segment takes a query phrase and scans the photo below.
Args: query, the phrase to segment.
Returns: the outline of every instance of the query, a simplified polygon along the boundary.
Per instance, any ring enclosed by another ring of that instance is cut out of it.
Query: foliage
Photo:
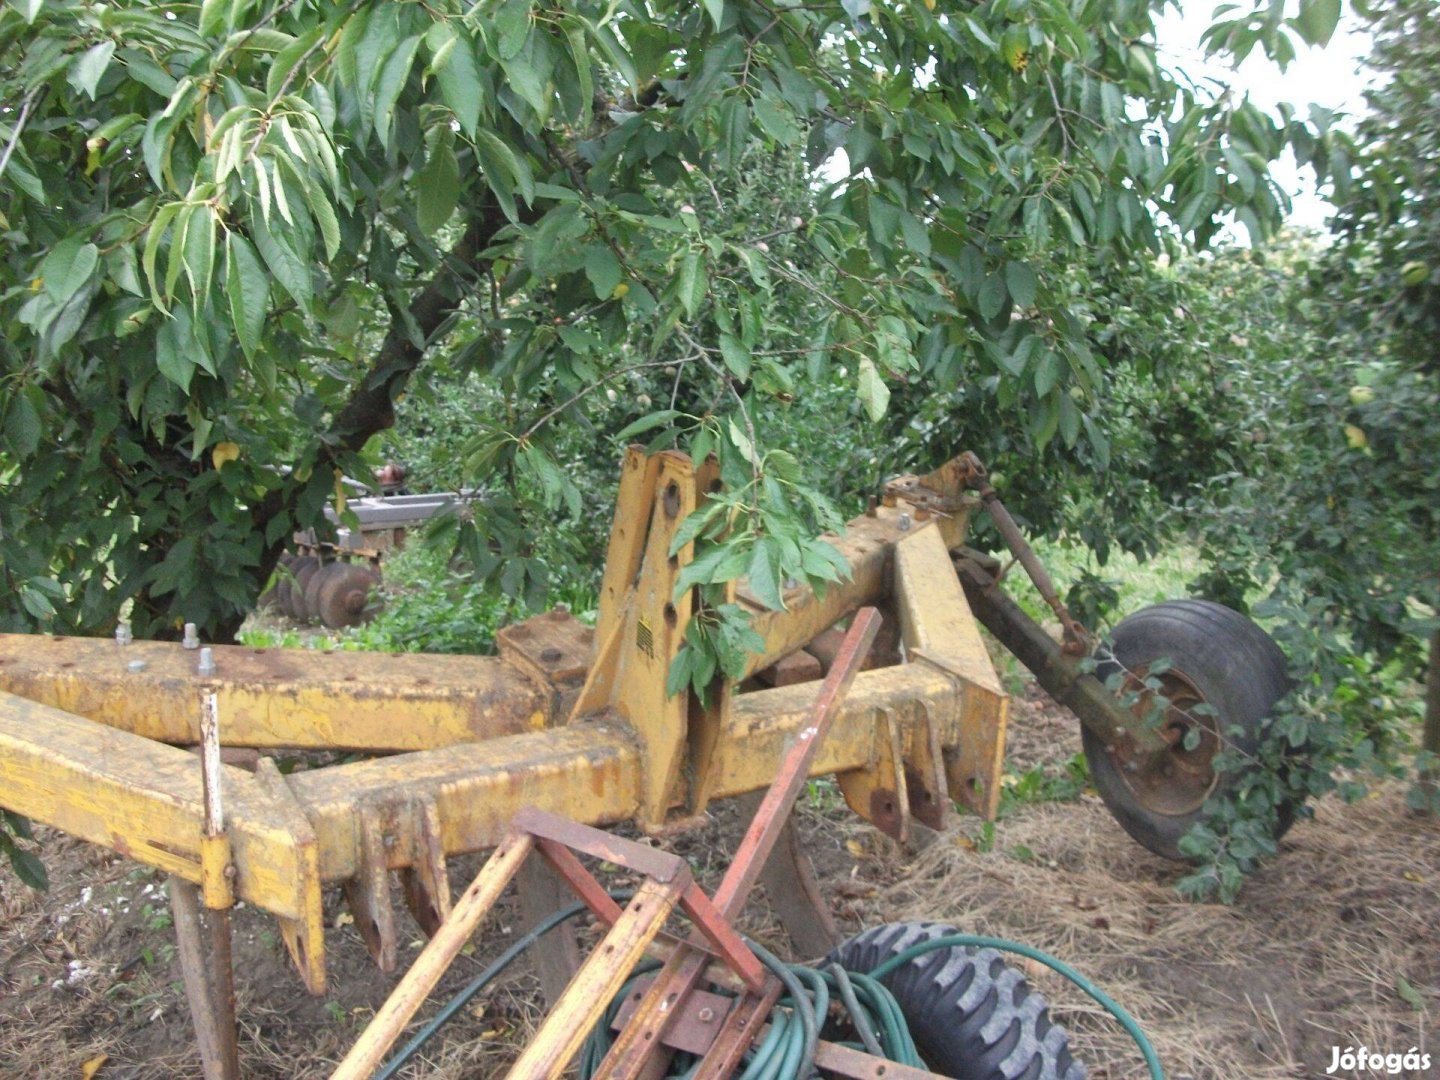
[[[990,2],[958,14],[929,6],[555,3],[341,5],[205,3],[181,16],[140,0],[108,7],[37,0],[0,11],[7,116],[0,207],[4,217],[5,604],[7,626],[102,631],[131,600],[138,634],[166,633],[186,617],[217,639],[234,629],[294,526],[317,524],[340,470],[363,473],[362,453],[431,358],[492,376],[508,405],[470,447],[466,483],[525,473],[542,492],[546,514],[580,516],[582,496],[554,455],[545,420],[577,421],[593,389],[635,369],[683,369],[684,410],[729,414],[715,446],[730,469],[760,403],[792,395],[798,369],[850,361],[854,390],[873,419],[882,416],[895,378],[949,387],[965,363],[988,367],[999,408],[1022,417],[1026,444],[1094,442],[1085,400],[1100,370],[1070,296],[1035,271],[1037,251],[1132,254],[1156,247],[1164,218],[1203,243],[1227,209],[1266,229],[1280,208],[1262,170],[1286,140],[1310,134],[1231,98],[1205,99],[1155,62],[1150,6]],[[720,214],[746,156],[761,147],[817,168],[843,160],[843,173],[798,223],[760,213]],[[539,587],[529,564],[505,580],[514,593]],[[808,256],[786,262],[770,245],[782,236]],[[461,529],[456,541],[477,549],[497,538]],[[502,562],[527,558],[519,541],[501,544]]]
[[[1237,275],[1229,287],[1231,308],[1216,308],[1214,288],[1196,294],[1212,301],[1205,319],[1246,347],[1248,372],[1226,371],[1226,411],[1198,416],[1203,439],[1251,428],[1231,466],[1195,489],[1186,509],[1198,529],[1209,568],[1197,586],[1232,605],[1258,593],[1267,594],[1254,613],[1268,619],[1290,658],[1294,690],[1276,712],[1256,763],[1228,758],[1228,766],[1247,770],[1237,795],[1210,807],[1209,822],[1187,838],[1187,848],[1203,865],[1182,887],[1194,895],[1232,896],[1258,857],[1274,849],[1268,833],[1286,808],[1336,787],[1352,798],[1366,773],[1395,774],[1412,749],[1422,709],[1416,687],[1440,643],[1440,383],[1440,323],[1440,179],[1434,99],[1440,88],[1440,36],[1428,5],[1396,0],[1364,9],[1376,36],[1371,62],[1383,79],[1354,135],[1333,138],[1329,172],[1338,209],[1330,244],[1298,243],[1265,253],[1259,273]],[[1411,806],[1440,805],[1433,782],[1413,788]],[[1431,739],[1440,738],[1440,715],[1430,716]],[[1414,759],[1422,773],[1433,758],[1424,751]]]

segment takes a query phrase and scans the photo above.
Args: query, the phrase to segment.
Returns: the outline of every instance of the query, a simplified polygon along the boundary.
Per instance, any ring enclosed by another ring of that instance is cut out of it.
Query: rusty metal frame
[[[813,682],[753,690],[749,682],[722,685],[703,709],[687,695],[663,696],[664,675],[680,641],[691,597],[673,598],[674,582],[690,553],[667,553],[675,528],[707,495],[714,470],[673,453],[648,455],[634,448],[626,456],[594,632],[561,609],[507,628],[498,635],[499,657],[399,656],[215,646],[216,672],[197,675],[194,653],[169,643],[0,635],[0,804],[197,884],[201,881],[201,789],[199,763],[184,747],[197,741],[201,694],[216,693],[226,748],[356,750],[385,756],[282,775],[272,761],[255,771],[222,767],[235,897],[276,915],[306,987],[319,994],[326,988],[320,890],[343,882],[368,944],[382,966],[394,965],[396,931],[387,876],[401,871],[410,905],[428,932],[443,921],[449,903],[448,856],[495,847],[518,811],[529,807],[599,826],[630,820],[659,832],[699,819],[709,801],[766,789],[785,750],[809,722]],[[892,483],[884,500],[831,540],[850,562],[852,577],[818,595],[805,588],[786,590],[784,611],[765,610],[741,581],[735,591],[766,643],[746,674],[760,671],[802,648],[868,603],[894,612],[904,661],[859,672],[807,774],[840,776],[859,813],[899,836],[915,821],[941,825],[954,798],[985,816],[994,813],[1008,702],[972,620],[948,552],[961,546],[974,499],[953,466]]]

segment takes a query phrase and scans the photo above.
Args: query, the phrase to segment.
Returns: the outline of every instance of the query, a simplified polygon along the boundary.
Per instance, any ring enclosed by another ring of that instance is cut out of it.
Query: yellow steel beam
[[[0,789],[5,807],[195,883],[200,883],[203,804],[200,758],[194,754],[90,721],[21,697],[0,693]],[[312,882],[301,847],[289,829],[289,811],[274,800],[252,773],[223,765],[221,781],[234,867],[236,896],[289,919],[305,919],[314,906],[307,903],[307,882]]]
[[[953,567],[945,541],[936,530],[921,530],[906,537],[894,547],[894,595],[907,657],[953,676],[955,684],[952,694],[958,713],[955,731],[941,740],[951,795],[984,818],[992,820],[997,810],[1009,704]]]
[[[512,663],[495,658],[408,654],[377,656],[372,653],[215,646],[216,674],[203,677],[197,674],[197,654],[173,643],[138,641],[124,648],[104,639],[0,634],[0,689],[156,741],[181,744],[198,742],[202,693],[214,688],[225,723],[224,744],[235,747],[412,751],[446,746],[538,729],[547,723],[551,692]]]
[[[402,803],[425,796],[434,798],[440,824],[440,846],[446,855],[487,849],[497,843],[514,815],[527,805],[598,826],[635,818],[642,788],[641,752],[632,730],[621,724],[588,721],[540,732],[290,774],[288,784],[315,830],[322,876],[328,881],[352,877],[360,868],[356,821],[357,803]],[[415,815],[396,814],[385,845],[392,869],[407,865],[418,842],[408,832]]]

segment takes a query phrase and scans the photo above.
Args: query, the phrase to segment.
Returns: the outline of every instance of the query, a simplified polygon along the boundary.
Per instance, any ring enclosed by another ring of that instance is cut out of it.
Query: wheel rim
[[[1154,677],[1161,684],[1158,693],[1169,701],[1158,730],[1168,747],[1152,753],[1129,755],[1116,751],[1119,775],[1139,804],[1152,813],[1170,816],[1186,816],[1201,809],[1219,782],[1213,763],[1221,742],[1217,715],[1196,715],[1195,708],[1206,703],[1205,696],[1188,676],[1174,668]],[[1141,694],[1133,709],[1139,716],[1147,716],[1156,693],[1145,686],[1148,667],[1142,667],[1127,678],[1125,691]],[[1198,730],[1199,740],[1192,750],[1185,747],[1186,735]]]

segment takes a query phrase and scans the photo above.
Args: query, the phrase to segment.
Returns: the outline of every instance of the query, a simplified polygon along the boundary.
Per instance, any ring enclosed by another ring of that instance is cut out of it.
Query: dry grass
[[[1324,1076],[1334,1045],[1403,1052],[1414,1046],[1439,1056],[1440,979],[1440,828],[1406,813],[1401,790],[1392,786],[1352,807],[1325,799],[1314,820],[1298,824],[1284,842],[1282,855],[1261,870],[1235,906],[1187,904],[1172,889],[1180,870],[1120,838],[1099,800],[1027,807],[998,825],[990,854],[976,853],[973,824],[965,823],[909,860],[892,853],[891,881],[866,903],[871,920],[936,919],[975,933],[1006,937],[1044,949],[1082,970],[1137,1017],[1172,1076],[1227,1080]],[[1051,999],[1095,1077],[1125,1078],[1146,1076],[1132,1042],[1086,998],[1053,973],[1026,966]],[[1397,976],[1421,992],[1424,1009],[1418,1012],[1398,993]]]

